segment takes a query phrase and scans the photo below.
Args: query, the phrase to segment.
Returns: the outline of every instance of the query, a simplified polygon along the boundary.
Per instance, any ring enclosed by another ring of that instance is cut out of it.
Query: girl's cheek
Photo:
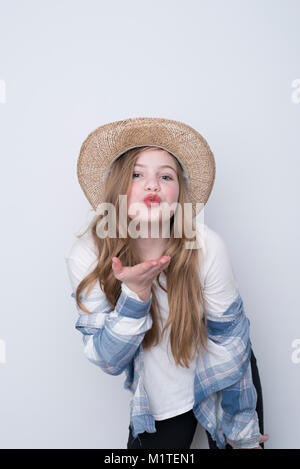
[[[129,192],[128,199],[128,205],[129,207],[130,203],[139,201],[140,198],[139,193],[139,189],[138,189],[136,184],[132,184],[131,188]]]
[[[179,194],[179,190],[178,186],[174,185],[174,186],[168,188],[166,195],[168,200],[171,201],[177,201]]]

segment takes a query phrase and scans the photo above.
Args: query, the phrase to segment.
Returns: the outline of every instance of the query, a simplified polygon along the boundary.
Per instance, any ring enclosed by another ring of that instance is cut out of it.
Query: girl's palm
[[[126,283],[130,289],[130,284],[134,285],[140,288],[151,288],[152,283],[153,281],[161,271],[167,267],[170,261],[170,256],[164,256],[157,259],[155,259],[143,262],[131,267],[123,266],[120,260],[116,257],[112,258],[113,262],[112,266],[113,272],[116,278],[122,282]]]

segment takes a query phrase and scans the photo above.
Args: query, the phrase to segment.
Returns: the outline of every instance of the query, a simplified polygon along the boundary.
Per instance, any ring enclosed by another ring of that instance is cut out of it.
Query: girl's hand
[[[150,297],[152,283],[159,273],[169,265],[171,258],[170,256],[163,256],[158,259],[146,261],[131,267],[123,266],[120,260],[116,257],[112,257],[112,269],[114,274],[117,279],[124,283],[142,299],[142,301],[147,301]]]
[[[266,435],[262,435],[262,437],[259,442],[259,443],[263,443],[267,441],[269,439],[269,435],[267,433]],[[261,449],[263,448],[259,445],[258,447],[250,448],[241,448],[232,446],[233,449]],[[228,441],[227,443],[229,444]]]

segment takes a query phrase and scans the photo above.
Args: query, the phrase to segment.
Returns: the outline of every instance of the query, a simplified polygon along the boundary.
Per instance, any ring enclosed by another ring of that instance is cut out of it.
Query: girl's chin
[[[131,220],[148,222],[161,220],[159,221],[162,221],[163,220],[162,213],[160,212],[152,212],[150,215],[150,213],[147,215],[134,215],[136,216],[128,215],[130,219]],[[171,216],[166,217],[163,219],[166,221],[171,219],[172,213]]]
[[[173,213],[166,213],[168,214],[163,213],[160,206],[158,205],[159,206],[152,205],[151,207],[147,209],[148,208],[143,207],[142,213],[132,214],[128,214],[128,218],[129,216],[130,220],[139,221],[146,223],[162,221],[162,220],[167,221],[173,216]]]

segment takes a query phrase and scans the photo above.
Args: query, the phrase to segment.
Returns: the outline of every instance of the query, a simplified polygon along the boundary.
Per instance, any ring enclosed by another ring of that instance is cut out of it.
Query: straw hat
[[[77,173],[80,186],[95,211],[100,203],[105,202],[102,198],[105,183],[112,163],[130,149],[143,146],[151,146],[163,148],[172,154],[181,165],[195,213],[198,214],[202,207],[196,211],[196,203],[206,204],[212,190],[215,178],[215,160],[212,152],[204,137],[190,126],[178,121],[162,118],[136,117],[110,123],[101,126],[91,132],[82,144],[77,164]]]

